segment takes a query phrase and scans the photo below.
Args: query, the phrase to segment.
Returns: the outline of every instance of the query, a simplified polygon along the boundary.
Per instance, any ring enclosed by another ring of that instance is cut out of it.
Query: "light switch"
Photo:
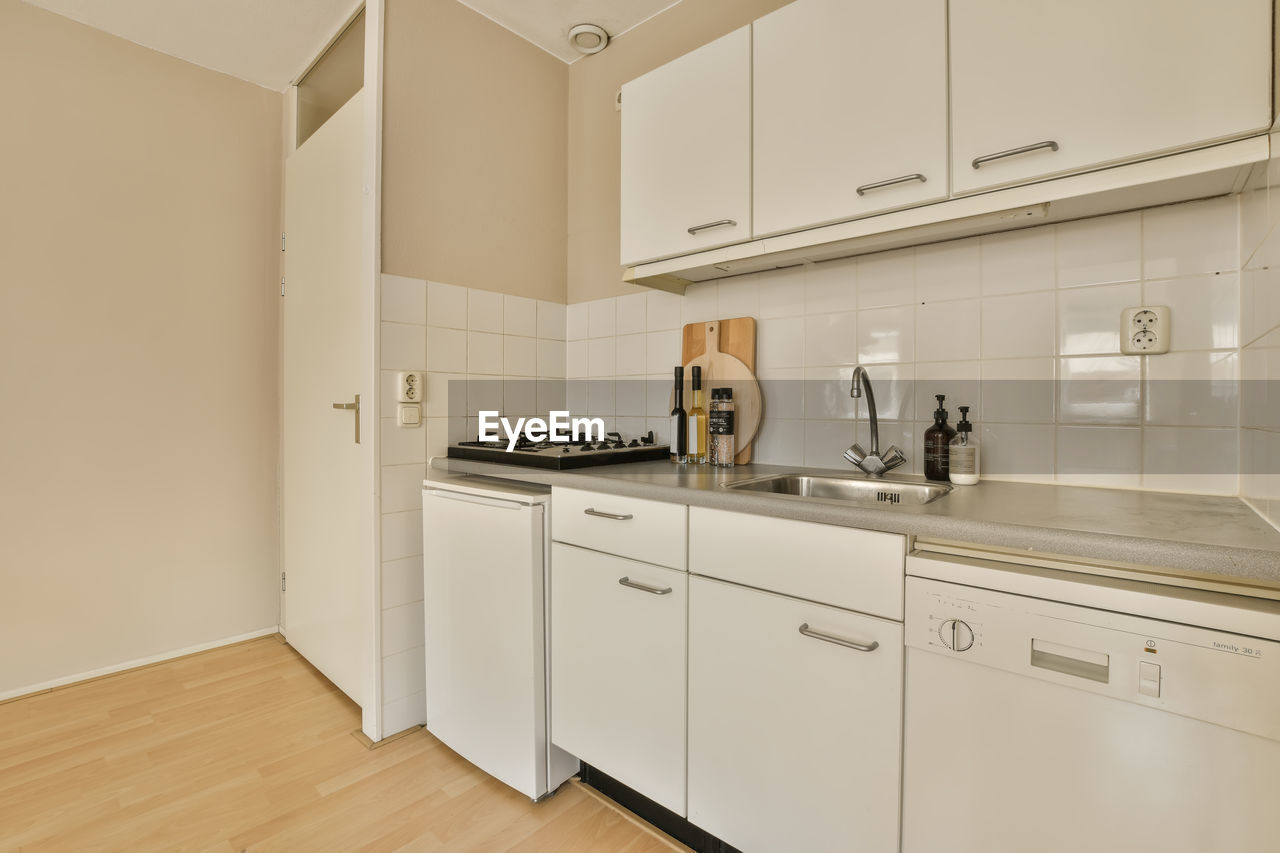
[[[400,404],[398,408],[398,425],[401,427],[417,427],[421,422],[421,407],[417,404]]]
[[[1161,668],[1159,664],[1147,662],[1139,662],[1139,694],[1155,698],[1159,698],[1161,694]]]

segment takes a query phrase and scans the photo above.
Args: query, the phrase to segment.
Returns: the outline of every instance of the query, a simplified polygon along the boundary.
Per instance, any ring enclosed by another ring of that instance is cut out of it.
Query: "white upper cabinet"
[[[952,183],[956,193],[1011,184],[1247,135],[1270,125],[1272,0],[1121,0],[950,0]]]
[[[751,238],[751,26],[746,26],[622,86],[621,149],[621,260],[625,264],[694,252]]]
[[[946,0],[896,0],[890,3],[843,0],[798,0],[754,22],[754,234],[758,236],[822,224],[944,198],[948,196]]]

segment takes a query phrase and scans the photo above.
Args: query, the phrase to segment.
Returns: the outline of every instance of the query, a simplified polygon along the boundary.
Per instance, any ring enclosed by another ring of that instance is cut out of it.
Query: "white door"
[[[955,192],[965,192],[1191,146],[1266,129],[1270,123],[1272,0],[1170,3],[1166,0],[953,0],[949,6],[953,180]]]
[[[353,700],[364,707],[368,701],[370,610],[365,607],[373,557],[373,437],[372,299],[362,277],[361,243],[362,237],[363,93],[358,93],[287,158],[285,195],[286,283],[283,313],[283,560],[287,578],[282,624],[287,641]],[[360,410],[333,407],[353,404],[359,394]]]
[[[555,542],[552,548],[552,633],[551,702],[552,742],[677,814],[685,815],[686,707],[686,618],[687,578],[686,573]]]
[[[944,198],[948,195],[946,0],[901,0],[891,3],[854,3],[847,0],[798,0],[756,21],[753,26],[754,234],[758,236],[867,215],[876,212]]]
[[[423,490],[425,666],[427,730],[480,769],[536,800],[577,770],[577,761],[550,747],[547,738],[545,583],[545,497],[510,488],[442,485]]]
[[[751,27],[742,28],[631,81],[622,87],[621,150],[621,261],[627,264],[687,253],[746,240],[751,236]]]
[[[689,584],[688,820],[738,848],[753,851],[894,851],[898,850],[902,685],[902,627],[898,623],[694,576]]]

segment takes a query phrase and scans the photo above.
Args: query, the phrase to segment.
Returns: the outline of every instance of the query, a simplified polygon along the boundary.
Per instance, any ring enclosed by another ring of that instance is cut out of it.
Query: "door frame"
[[[372,466],[363,475],[363,487],[369,499],[364,523],[369,526],[372,548],[361,574],[361,609],[367,616],[363,653],[368,661],[360,730],[373,742],[382,738],[381,655],[381,534],[380,491],[381,449],[379,416],[380,368],[381,235],[383,58],[385,18],[385,0],[355,0],[350,11],[286,90],[283,114],[283,161],[297,149],[298,83],[359,14],[365,12],[363,150],[363,177],[360,290],[372,322],[361,333],[370,404],[361,407],[361,432],[372,440]],[[278,359],[279,422],[283,424],[283,344]],[[280,590],[280,623],[284,624],[286,591]],[[280,431],[279,459],[283,460],[284,430]],[[284,539],[281,535],[279,560],[284,568]],[[283,308],[281,304],[279,337],[283,343]],[[281,169],[281,199],[285,198],[284,173]],[[284,503],[280,505],[280,524],[283,528]],[[281,208],[281,231],[283,235],[284,204]],[[283,250],[280,273],[283,282]],[[276,473],[281,482],[282,470]]]

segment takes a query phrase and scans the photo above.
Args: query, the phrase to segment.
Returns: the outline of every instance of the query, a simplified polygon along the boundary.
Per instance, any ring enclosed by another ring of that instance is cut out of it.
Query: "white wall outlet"
[[[1142,306],[1123,309],[1120,336],[1122,354],[1134,355],[1151,355],[1169,352],[1171,333],[1170,310],[1168,306]]]
[[[403,403],[422,403],[425,393],[425,374],[421,372],[414,372],[405,371],[397,373],[397,401]]]

